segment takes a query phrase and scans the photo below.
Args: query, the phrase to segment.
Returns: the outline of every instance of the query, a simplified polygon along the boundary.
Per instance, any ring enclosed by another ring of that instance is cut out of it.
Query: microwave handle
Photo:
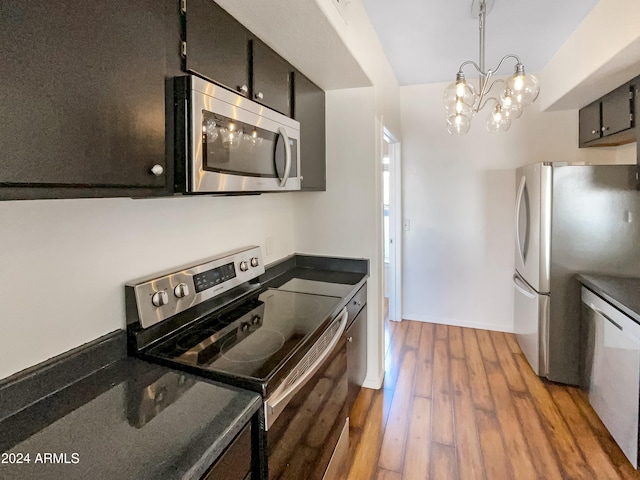
[[[289,138],[284,127],[278,127],[278,133],[283,137],[285,148],[285,170],[283,176],[280,180],[280,187],[284,187],[289,177],[291,166],[291,148],[289,142]]]

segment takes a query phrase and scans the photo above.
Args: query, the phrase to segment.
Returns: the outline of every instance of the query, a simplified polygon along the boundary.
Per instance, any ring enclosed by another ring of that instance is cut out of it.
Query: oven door
[[[299,126],[298,122],[238,95],[196,77],[191,77],[190,120],[191,125],[189,182],[188,191],[193,193],[273,191],[300,190],[299,144]]]
[[[321,338],[317,343],[324,344],[324,351],[316,358],[317,362],[311,362],[308,369],[297,377],[288,388],[276,390],[272,396],[265,402],[265,422],[267,429],[268,470],[270,479],[309,479],[338,478],[344,467],[348,449],[348,427],[347,396],[348,390],[346,340],[343,334],[347,317],[345,309],[336,321],[340,323],[338,329],[333,331],[330,340]]]

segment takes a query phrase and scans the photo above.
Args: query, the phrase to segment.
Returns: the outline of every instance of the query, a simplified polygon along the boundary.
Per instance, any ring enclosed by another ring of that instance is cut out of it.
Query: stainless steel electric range
[[[252,478],[312,479],[333,478],[339,469],[348,448],[346,342],[343,334],[346,326],[347,312],[337,310],[342,299],[338,288],[322,295],[289,291],[286,286],[276,289],[261,285],[258,278],[265,272],[259,247],[247,247],[224,255],[131,282],[126,285],[127,327],[130,354],[218,381],[258,392],[263,396],[264,407],[261,412],[261,431],[256,433],[254,448],[260,455],[260,472]]]

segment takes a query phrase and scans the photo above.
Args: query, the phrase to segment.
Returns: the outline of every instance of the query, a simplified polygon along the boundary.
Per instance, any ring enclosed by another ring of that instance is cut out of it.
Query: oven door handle
[[[283,138],[285,149],[285,170],[283,176],[280,180],[279,187],[285,187],[290,174],[291,164],[292,159],[291,156],[291,148],[289,142],[289,138],[286,131],[284,127],[278,127],[278,132]]]
[[[317,371],[332,352],[342,336],[346,327],[348,315],[346,307],[341,311],[339,320],[340,326],[326,348],[318,356],[305,372],[297,378],[291,385],[286,386],[287,379],[284,380],[282,384],[265,402],[265,422],[267,430],[270,427],[293,395],[297,393]]]

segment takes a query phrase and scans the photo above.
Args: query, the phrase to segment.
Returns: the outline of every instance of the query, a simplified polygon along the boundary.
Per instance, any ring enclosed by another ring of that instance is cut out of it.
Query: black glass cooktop
[[[269,289],[225,313],[210,315],[184,332],[176,334],[146,352],[149,356],[158,357],[206,372],[224,374],[225,378],[239,378],[261,384],[269,380],[293,354],[311,346],[307,341],[331,316],[341,297],[326,296]]]

